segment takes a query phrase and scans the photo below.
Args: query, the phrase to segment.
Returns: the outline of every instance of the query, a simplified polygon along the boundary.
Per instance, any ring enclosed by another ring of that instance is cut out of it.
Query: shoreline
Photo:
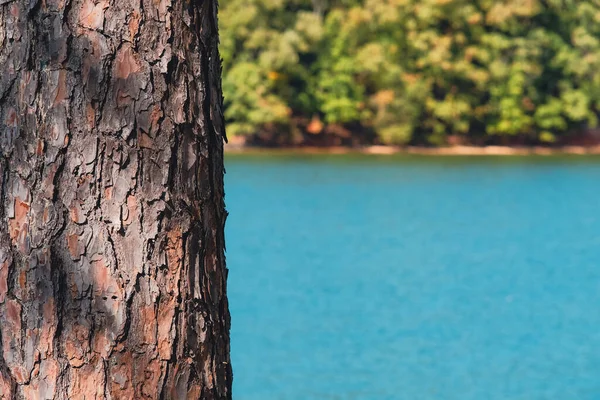
[[[326,147],[260,147],[231,144],[226,144],[223,151],[227,154],[262,154],[269,153],[292,154],[320,154],[324,155],[347,154],[390,155],[414,155],[437,156],[524,156],[579,155],[600,155],[600,146],[567,146],[552,148],[539,146],[527,147],[495,146],[456,146],[431,148],[410,146],[406,147],[378,145],[352,148],[340,146]]]

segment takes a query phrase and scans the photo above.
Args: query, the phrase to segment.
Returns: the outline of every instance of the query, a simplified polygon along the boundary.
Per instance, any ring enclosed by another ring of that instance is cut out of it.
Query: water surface
[[[230,215],[227,226],[227,253],[232,330],[232,354],[235,400],[290,399],[447,399],[451,400],[512,399],[600,399],[600,160],[592,158],[463,158],[328,156],[266,157],[226,156],[226,200]]]

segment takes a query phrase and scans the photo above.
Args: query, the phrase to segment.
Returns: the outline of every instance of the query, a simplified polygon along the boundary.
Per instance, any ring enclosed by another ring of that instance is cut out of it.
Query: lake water
[[[592,158],[460,158],[333,156],[226,156],[226,200],[230,215],[226,229],[235,400],[369,399],[532,400],[600,399],[600,160]]]

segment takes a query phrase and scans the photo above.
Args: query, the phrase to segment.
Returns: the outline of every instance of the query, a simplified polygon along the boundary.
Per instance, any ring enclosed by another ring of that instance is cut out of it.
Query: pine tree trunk
[[[224,252],[223,149],[224,134],[215,0],[0,0],[0,399],[230,399],[232,376],[229,355],[229,320]]]

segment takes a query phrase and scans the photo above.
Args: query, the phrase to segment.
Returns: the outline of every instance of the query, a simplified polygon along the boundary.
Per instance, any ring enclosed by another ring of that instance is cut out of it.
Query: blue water
[[[232,359],[234,371],[234,398],[239,400],[298,399],[448,399],[452,400],[513,399],[600,399],[600,160],[588,158],[392,158],[335,156],[323,157],[251,157],[227,156],[226,199],[230,215],[227,226],[227,254],[232,325]]]

